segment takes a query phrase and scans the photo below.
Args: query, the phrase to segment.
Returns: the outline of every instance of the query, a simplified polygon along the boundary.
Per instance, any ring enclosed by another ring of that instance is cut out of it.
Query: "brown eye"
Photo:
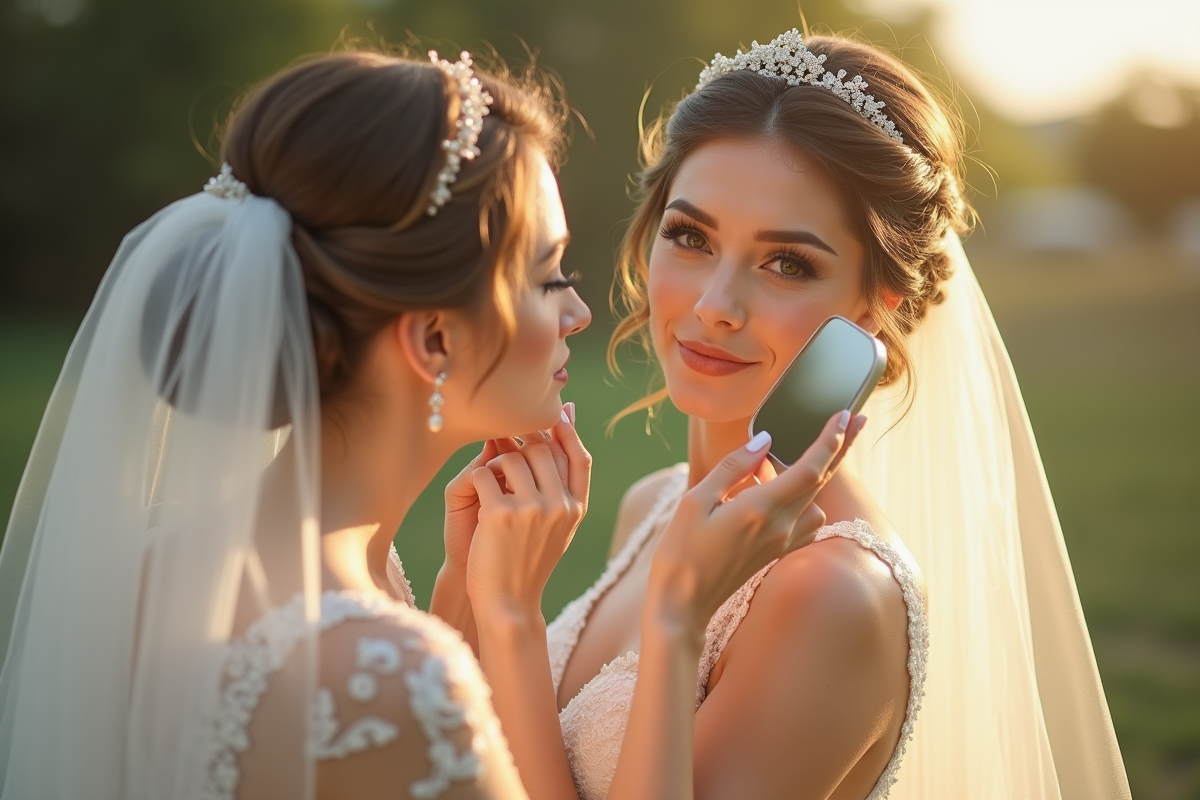
[[[705,245],[705,239],[701,234],[694,232],[685,233],[685,240],[686,246],[695,249],[702,249]]]
[[[780,260],[780,270],[781,274],[791,276],[797,275],[801,272],[801,268],[799,264],[793,261],[787,260]]]

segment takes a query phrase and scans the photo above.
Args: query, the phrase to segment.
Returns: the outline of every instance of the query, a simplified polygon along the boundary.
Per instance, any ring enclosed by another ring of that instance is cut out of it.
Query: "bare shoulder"
[[[525,798],[491,705],[489,690],[471,651],[456,631],[430,615],[399,605],[373,618],[349,619],[325,632],[320,643],[321,677],[311,746],[318,759],[318,795],[324,798]]]
[[[755,594],[750,617],[758,616],[764,624],[759,629],[766,635],[783,634],[785,639],[805,642],[808,647],[817,642],[828,657],[880,675],[897,673],[896,666],[906,664],[908,612],[902,588],[888,564],[856,541],[838,536],[832,536],[788,555],[772,568]],[[908,567],[911,557],[903,551],[900,556]]]
[[[677,474],[677,466],[671,466],[653,472],[641,478],[631,485],[621,500],[608,558],[615,556],[627,542],[633,530],[651,511],[666,484]]]

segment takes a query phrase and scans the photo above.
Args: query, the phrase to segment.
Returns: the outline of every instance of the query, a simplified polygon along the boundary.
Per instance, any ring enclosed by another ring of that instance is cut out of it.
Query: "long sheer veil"
[[[319,610],[318,512],[318,400],[302,275],[290,241],[292,220],[276,202],[262,198],[226,199],[202,192],[172,204],[129,234],[118,251],[74,340],[40,428],[14,507],[0,555],[0,644],[5,656],[0,682],[0,774],[3,797],[114,800],[212,797],[231,777],[208,762],[223,658],[238,624],[301,592],[306,598],[308,634],[295,684],[271,690],[296,692],[296,709],[306,709],[315,684],[315,634]],[[304,752],[305,722],[303,716],[272,733],[274,753],[280,753],[279,796],[312,796],[312,768]]]
[[[1131,797],[1059,524],[1025,406],[1005,347],[957,235],[947,241],[955,266],[943,304],[933,307],[912,338],[916,396],[906,415],[898,391],[876,393],[866,410],[872,421],[849,456],[922,567],[926,579],[931,630],[926,692],[911,744],[891,796],[896,800],[947,798],[981,800],[1104,800]]]

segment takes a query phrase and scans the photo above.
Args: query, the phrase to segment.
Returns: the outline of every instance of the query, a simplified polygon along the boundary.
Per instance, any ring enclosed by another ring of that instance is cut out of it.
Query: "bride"
[[[956,119],[905,66],[872,46],[830,36],[803,40],[795,29],[733,58],[715,57],[696,88],[645,141],[640,203],[626,238],[616,283],[627,308],[612,345],[632,339],[651,347],[667,386],[635,409],[667,398],[690,417],[687,462],[636,481],[622,501],[607,570],[547,628],[536,605],[514,591],[507,602],[453,602],[448,589],[439,607],[474,638],[522,779],[534,798],[916,798],[1127,799],[1129,792],[1052,502],[1008,358],[958,240],[971,218],[961,191],[962,156]],[[745,440],[749,416],[819,323],[836,313],[876,332],[890,353],[882,386],[866,409],[874,419],[843,470],[824,481],[816,500],[828,522],[807,546],[747,574],[729,551],[703,552],[728,523],[712,515],[714,481],[740,498],[790,478],[791,468],[759,488],[719,458]],[[538,584],[513,542],[523,538],[513,526],[485,524],[493,494],[482,491],[475,543],[503,538],[513,555],[503,570]]]
[[[583,514],[590,461],[561,405],[568,337],[587,326],[591,315],[560,268],[567,230],[552,169],[562,142],[561,117],[546,93],[473,70],[470,59],[419,61],[348,52],[312,59],[284,71],[253,91],[230,119],[220,173],[200,192],[170,205],[128,235],[117,254],[72,345],[31,455],[0,556],[5,661],[0,684],[0,776],[4,798],[37,799],[525,797],[473,656],[452,629],[416,609],[390,540],[414,500],[449,456],[470,441],[548,427],[576,495],[542,493],[565,507],[571,529]]]
[[[433,604],[444,606],[456,576],[481,611],[539,590],[585,513],[591,462],[558,395],[568,378],[566,337],[585,328],[591,317],[560,265],[568,234],[554,173],[564,118],[549,91],[474,70],[468,53],[455,63],[350,53],[310,59],[279,74],[253,91],[230,118],[220,173],[201,192],[174,203],[134,230],[122,244],[72,345],[31,454],[1,551],[0,795],[21,800],[230,800],[234,798],[525,798],[472,650],[449,626],[417,610],[391,539],[412,503],[451,454],[471,441],[487,440],[483,455],[449,488],[446,536],[454,543]],[[794,471],[719,507],[724,524],[698,553],[682,549],[677,564],[729,562],[706,582],[715,596],[771,559],[806,543],[821,521],[810,500],[853,439],[847,415],[834,419]],[[725,461],[733,478],[755,473],[767,454],[763,438]],[[706,484],[715,504],[725,492],[716,477]]]

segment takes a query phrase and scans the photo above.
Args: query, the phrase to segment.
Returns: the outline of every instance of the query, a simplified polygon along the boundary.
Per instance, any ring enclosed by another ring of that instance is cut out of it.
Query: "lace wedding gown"
[[[568,703],[559,716],[573,777],[582,800],[604,800],[611,785],[631,706],[637,675],[638,653],[632,650],[608,663]],[[908,616],[910,690],[899,742],[867,800],[882,800],[889,795],[911,736],[923,694],[928,645],[928,628],[922,589],[900,554],[880,537],[862,519],[825,526],[816,534],[817,541],[839,536],[854,541],[885,563],[901,588]],[[625,573],[646,543],[657,522],[672,513],[687,487],[687,464],[679,464],[664,485],[650,514],[636,527],[619,553],[611,559],[604,573],[588,591],[567,606],[547,629],[550,660],[555,692],[559,689],[566,666],[596,602]],[[770,563],[750,579],[721,606],[708,625],[697,677],[695,703],[698,709],[705,699],[709,675],[748,610],[755,591],[775,562]]]
[[[397,795],[426,800],[439,797],[456,781],[472,781],[483,777],[486,749],[496,748],[507,758],[507,746],[490,702],[490,692],[469,649],[457,632],[431,615],[418,610],[394,547],[389,560],[389,579],[404,602],[394,602],[374,594],[346,591],[327,591],[321,595],[321,628],[322,634],[350,620],[391,620],[402,633],[398,640],[361,636],[356,642],[355,671],[348,677],[344,693],[354,701],[350,708],[338,708],[330,688],[320,686],[310,716],[309,754],[317,761],[344,758],[392,743],[404,734],[386,709],[374,702],[382,681],[402,681],[407,690],[409,710],[428,742],[429,775],[397,790]],[[223,670],[225,678],[206,759],[208,766],[205,800],[232,800],[237,796],[241,774],[241,756],[254,746],[247,730],[272,677],[283,665],[305,632],[302,603],[299,595],[292,603],[269,612],[251,626],[244,636],[230,643]],[[467,728],[470,745],[460,752],[450,735]]]

